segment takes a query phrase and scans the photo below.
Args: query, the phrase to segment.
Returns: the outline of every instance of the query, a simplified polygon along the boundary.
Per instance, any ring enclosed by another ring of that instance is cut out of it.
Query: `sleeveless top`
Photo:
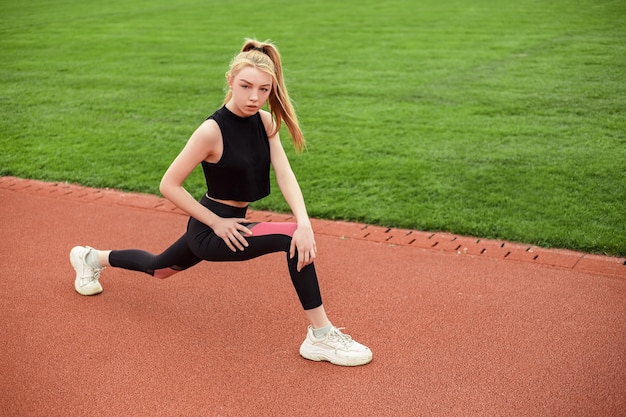
[[[221,131],[223,144],[223,153],[219,161],[215,163],[203,161],[202,165],[208,190],[206,195],[216,199],[252,202],[260,199],[270,194],[270,154],[268,137],[259,112],[249,117],[240,117],[223,106],[207,119],[214,119]]]

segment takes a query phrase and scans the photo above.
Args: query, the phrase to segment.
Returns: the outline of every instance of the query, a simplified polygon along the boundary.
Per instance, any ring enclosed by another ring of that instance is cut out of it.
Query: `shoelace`
[[[94,273],[92,277],[91,281],[96,281],[98,280],[101,273],[103,269],[104,268],[100,268],[98,269],[94,269]]]
[[[352,337],[349,335],[345,334],[341,332],[342,331],[340,330],[345,328],[334,328],[328,333],[328,338],[335,340],[341,343],[346,346],[350,346],[353,342]]]
[[[86,280],[90,282],[96,281],[98,280],[101,273],[104,268],[100,268],[96,269],[92,268],[93,269],[93,273],[92,275],[88,275],[81,277],[81,279]]]

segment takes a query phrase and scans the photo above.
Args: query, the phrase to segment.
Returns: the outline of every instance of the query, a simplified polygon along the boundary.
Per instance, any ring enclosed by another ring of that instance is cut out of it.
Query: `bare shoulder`
[[[273,133],[275,126],[275,122],[270,112],[269,112],[265,110],[259,110],[259,112],[267,133],[269,137],[272,131]]]
[[[205,140],[218,140],[221,136],[221,132],[219,127],[216,121],[212,119],[207,119],[198,127],[194,133],[194,136],[198,136]]]
[[[221,132],[219,127],[217,123],[212,119],[207,119],[199,126],[191,136],[190,140],[202,142],[202,143],[211,148],[221,141]]]
[[[188,144],[194,150],[205,159],[211,161],[219,159],[221,157],[222,149],[222,137],[220,129],[217,123],[212,119],[207,119],[196,129],[189,139]]]

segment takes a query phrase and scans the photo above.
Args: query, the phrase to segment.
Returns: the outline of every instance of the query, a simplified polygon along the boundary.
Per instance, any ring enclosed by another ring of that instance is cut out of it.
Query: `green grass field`
[[[274,40],[282,52],[287,82],[308,140],[308,151],[296,156],[283,132],[283,140],[306,197],[310,216],[500,239],[614,255],[626,256],[626,3],[622,0],[523,0],[504,2],[496,0],[290,1],[241,1],[219,2],[194,0],[32,1],[0,0],[0,174],[158,194],[160,177],[195,128],[222,103],[228,62],[246,37]],[[258,209],[288,211],[275,185],[273,196],[253,205]],[[196,170],[186,186],[194,196],[203,194],[202,172]]]

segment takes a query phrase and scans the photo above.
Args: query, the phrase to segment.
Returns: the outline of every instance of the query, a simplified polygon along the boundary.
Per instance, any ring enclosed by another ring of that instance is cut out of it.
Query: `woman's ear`
[[[226,78],[228,87],[232,90],[232,85],[233,79],[231,75],[232,74],[226,74]]]

